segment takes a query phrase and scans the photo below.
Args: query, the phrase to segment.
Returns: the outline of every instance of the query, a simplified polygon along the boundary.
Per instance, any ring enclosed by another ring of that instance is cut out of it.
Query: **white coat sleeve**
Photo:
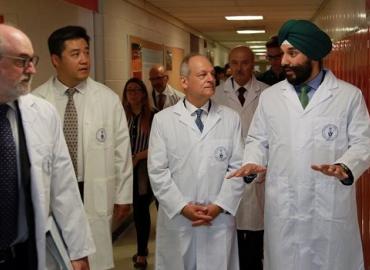
[[[346,165],[351,170],[355,180],[357,180],[361,175],[370,165],[370,123],[368,111],[363,97],[360,91],[358,90],[353,98],[349,108],[349,112],[347,121],[348,145],[348,150],[334,163],[342,163]]]
[[[67,247],[71,260],[78,259],[95,253],[95,247],[88,222],[80,196],[72,164],[63,134],[61,122],[54,108],[53,107],[50,126],[53,128],[53,150],[51,164],[52,173],[50,187],[50,208],[62,232],[62,235]]]
[[[182,194],[173,180],[171,174],[169,167],[169,163],[163,131],[157,116],[155,114],[153,121],[150,135],[148,153],[148,171],[153,192],[161,207],[170,219],[177,215],[187,203]]]
[[[234,177],[230,179],[224,178],[220,191],[214,203],[221,207],[224,210],[235,216],[237,210],[244,191],[244,187],[245,185],[243,179],[239,177]],[[239,116],[236,116],[235,127],[230,133],[233,136],[230,138],[232,141],[232,153],[231,151],[227,172],[225,177],[231,172],[241,167],[243,150],[244,149],[242,139],[241,126]]]
[[[116,195],[115,204],[132,204],[133,188],[133,181],[132,166],[131,149],[129,133],[126,117],[122,105],[117,97],[114,107],[114,132],[114,160],[115,164],[116,186]]]
[[[252,163],[260,165],[267,166],[268,158],[268,147],[269,149],[268,140],[267,121],[264,115],[264,110],[262,102],[261,104],[263,98],[263,94],[262,94],[252,120],[245,143],[245,146],[243,160],[243,164]]]

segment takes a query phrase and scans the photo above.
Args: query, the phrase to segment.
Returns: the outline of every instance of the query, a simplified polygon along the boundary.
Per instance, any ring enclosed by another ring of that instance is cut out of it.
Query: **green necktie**
[[[307,106],[309,102],[308,92],[310,91],[310,86],[304,84],[304,85],[301,86],[300,90],[299,99],[301,103],[303,108],[305,109],[306,105]]]

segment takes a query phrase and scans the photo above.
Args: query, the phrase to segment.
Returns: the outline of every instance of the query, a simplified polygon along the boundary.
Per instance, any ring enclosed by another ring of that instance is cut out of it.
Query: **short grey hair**
[[[203,55],[198,53],[191,53],[187,55],[183,58],[183,59],[180,66],[180,77],[186,77],[190,75],[189,63],[190,59],[197,56],[205,57],[207,57]]]

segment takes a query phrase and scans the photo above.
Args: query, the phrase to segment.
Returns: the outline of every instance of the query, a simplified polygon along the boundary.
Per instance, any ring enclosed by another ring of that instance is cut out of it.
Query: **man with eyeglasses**
[[[283,54],[281,50],[278,42],[278,38],[277,36],[273,36],[265,44],[267,51],[266,59],[267,59],[270,65],[270,68],[266,71],[258,76],[257,77],[258,80],[263,82],[269,85],[272,85],[276,83],[285,79],[285,74],[281,65],[282,56]]]
[[[165,71],[164,65],[153,65],[149,72],[149,79],[153,88],[152,93],[153,104],[159,111],[165,108],[173,105],[177,103],[185,95],[180,92],[168,84],[168,76]]]
[[[80,199],[72,164],[63,135],[61,122],[55,108],[50,104],[41,99],[29,94],[32,77],[36,72],[38,57],[34,55],[32,44],[28,37],[22,32],[14,27],[2,24],[0,28],[0,153],[1,157],[0,166],[0,269],[13,270],[36,270],[53,269],[60,266],[52,259],[46,245],[46,234],[51,214],[55,218],[68,251],[72,266],[74,270],[89,270],[87,256],[93,253],[95,249],[87,219]]]

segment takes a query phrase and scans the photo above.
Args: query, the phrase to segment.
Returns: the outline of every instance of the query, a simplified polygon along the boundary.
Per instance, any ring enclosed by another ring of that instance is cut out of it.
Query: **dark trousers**
[[[9,252],[0,251],[2,257],[4,256],[5,257],[0,259],[5,259],[6,257],[6,260],[2,261],[0,261],[0,269],[5,270],[36,270],[37,268],[37,259],[35,258],[36,254],[30,253],[29,248],[29,244],[31,244],[27,241],[28,242],[17,244],[15,245],[14,249],[7,254],[5,254]],[[33,254],[32,256],[30,255]]]
[[[263,236],[264,230],[259,231],[237,230],[239,255],[240,270],[262,270],[263,268],[262,259],[263,261]]]
[[[134,174],[133,203],[133,213],[137,239],[137,256],[147,256],[148,250],[148,243],[150,232],[151,223],[150,212],[149,207],[152,200],[152,193],[150,192],[144,195],[139,195],[138,189],[137,182]]]

